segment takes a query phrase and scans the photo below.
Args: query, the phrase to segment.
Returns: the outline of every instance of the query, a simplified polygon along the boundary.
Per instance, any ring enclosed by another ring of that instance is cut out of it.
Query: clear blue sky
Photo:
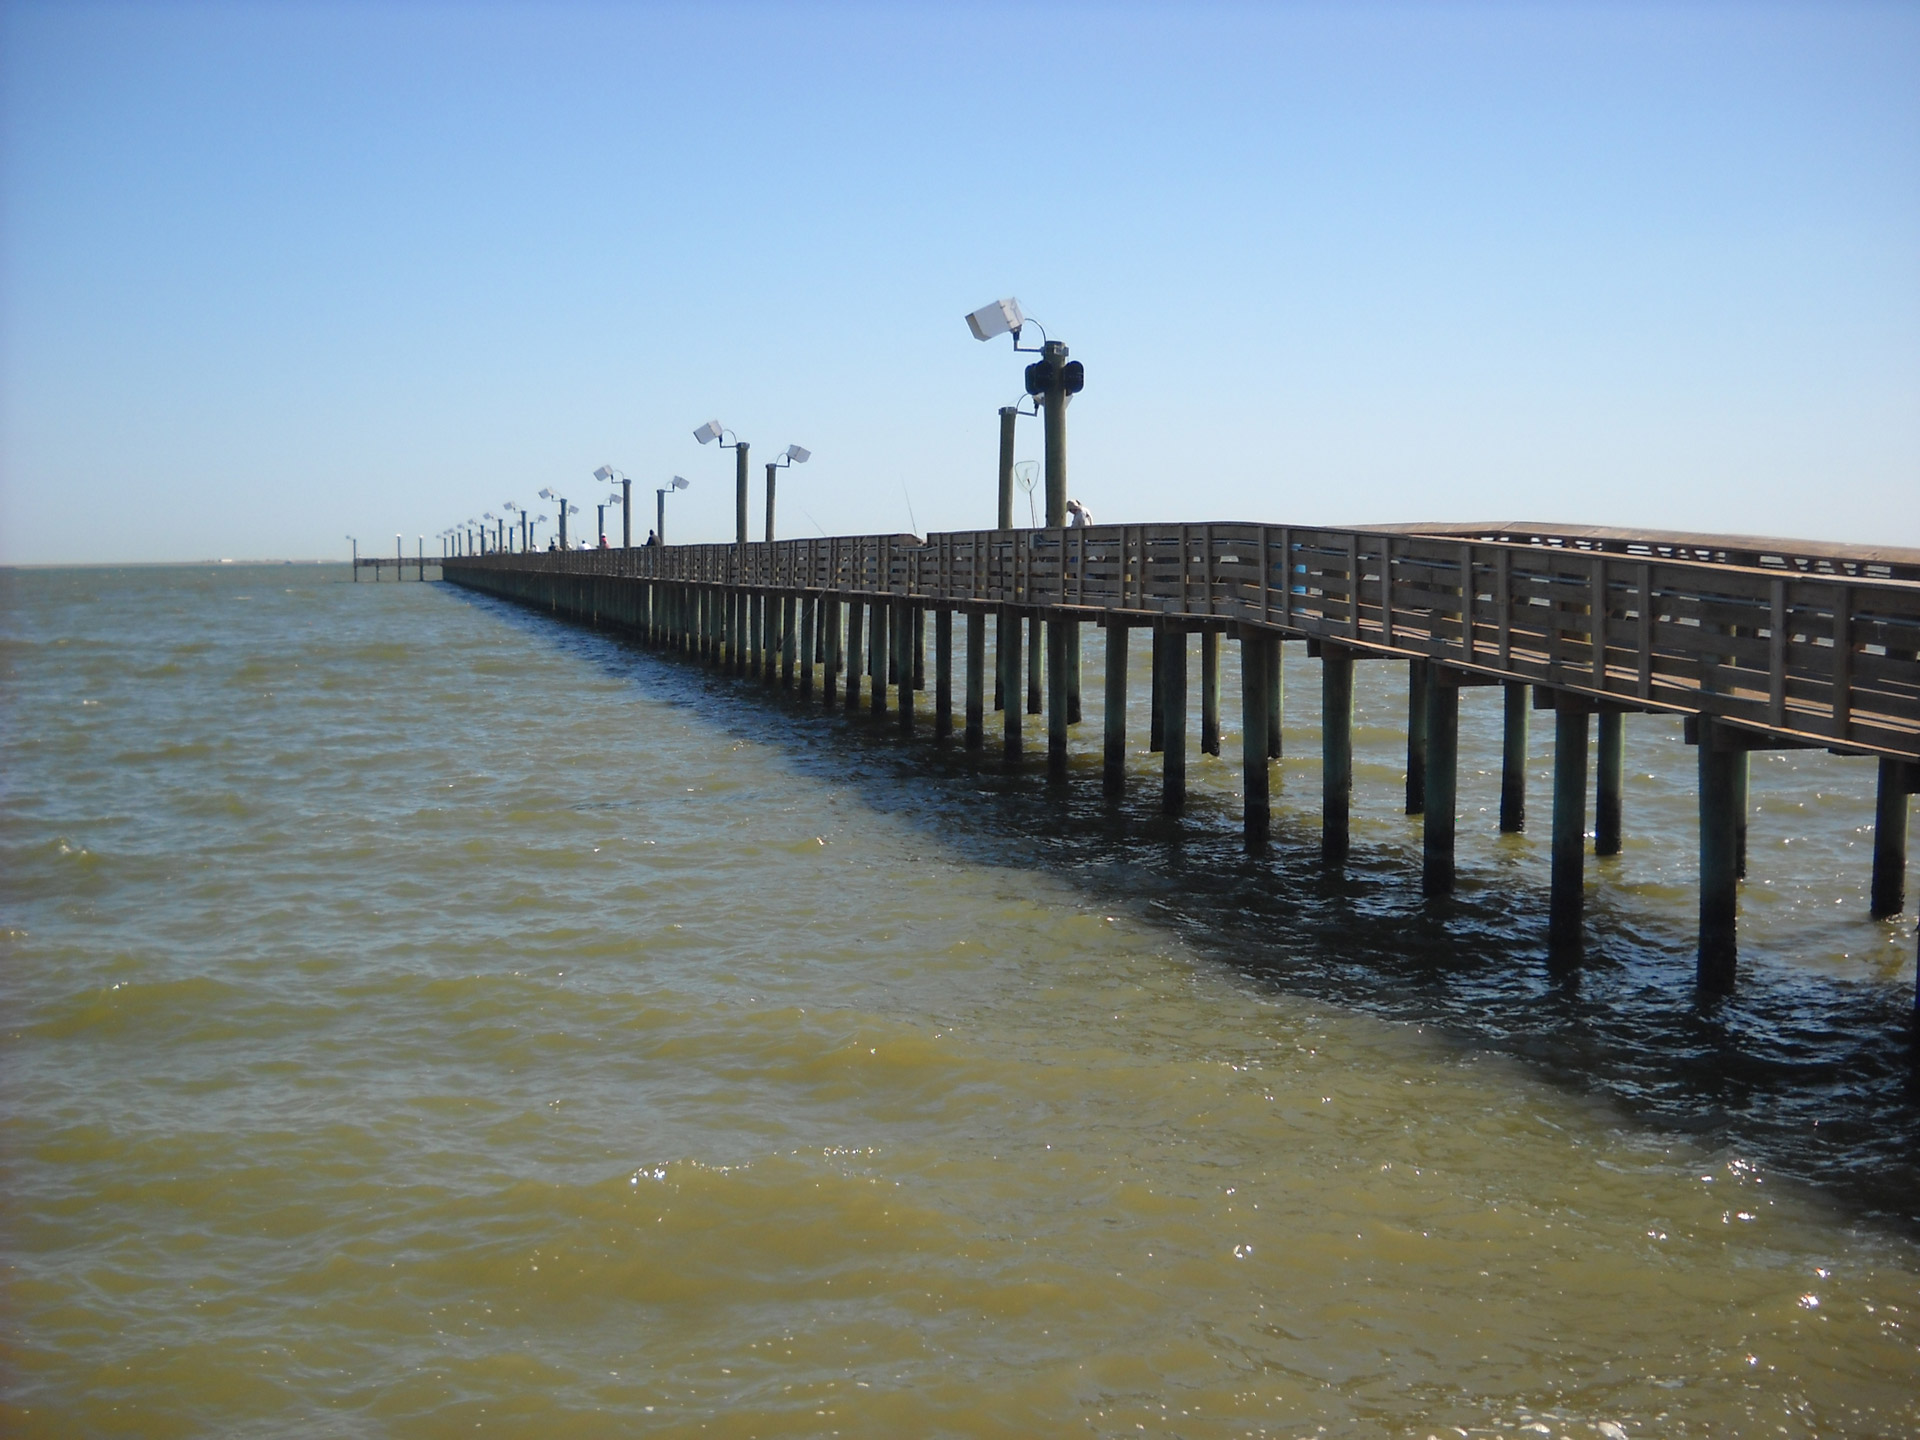
[[[991,525],[997,408],[1021,389],[1008,341],[974,343],[962,314],[1011,292],[1088,366],[1071,418],[1072,488],[1104,520],[1203,518],[1320,522],[1528,518],[1920,544],[1920,7],[1912,4],[765,5],[93,4],[5,4],[0,284],[0,562],[343,556],[349,531],[381,547],[554,486],[590,507],[600,462],[630,471],[644,495],[677,471],[694,484],[673,502],[674,539],[731,538],[731,461],[689,433],[716,415],[767,457],[796,440],[816,455],[782,481],[783,534]],[[1022,421],[1022,454],[1039,455],[1037,422]]]

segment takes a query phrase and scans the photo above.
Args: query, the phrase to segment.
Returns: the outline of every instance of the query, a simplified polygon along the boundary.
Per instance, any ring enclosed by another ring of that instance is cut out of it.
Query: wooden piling
[[[1245,626],[1241,632],[1241,654],[1243,761],[1243,837],[1248,849],[1257,851],[1267,844],[1270,832],[1270,810],[1267,706],[1269,695],[1266,671],[1273,651],[1269,636]]]
[[[1005,704],[1003,710],[1003,739],[1005,754],[1010,757],[1019,756],[1022,746],[1022,719],[1024,712],[1019,693],[1020,651],[1023,626],[1017,613],[1005,612],[1003,616],[1003,647],[1000,653],[1003,673],[1006,677]]]
[[[926,640],[926,610],[916,605],[912,612],[912,685],[915,690],[926,690],[925,662]]]
[[[1184,810],[1185,792],[1188,648],[1184,631],[1169,628],[1165,636],[1163,667],[1164,733],[1162,811],[1176,816]]]
[[[869,674],[870,688],[869,707],[872,715],[878,717],[886,712],[893,656],[890,606],[886,601],[869,604]]]
[[[1751,752],[1743,746],[1738,752],[1733,774],[1735,867],[1736,879],[1744,879],[1747,874],[1751,763]]]
[[[996,712],[1005,709],[1006,699],[1015,682],[1008,666],[1010,614],[1006,609],[995,612],[995,669],[993,693],[993,707]]]
[[[1503,687],[1504,718],[1501,795],[1499,828],[1502,833],[1519,833],[1525,830],[1526,788],[1531,716],[1530,687],[1526,682],[1506,682]]]
[[[1619,855],[1622,849],[1623,764],[1623,713],[1609,707],[1598,712],[1596,731],[1596,748],[1595,855],[1603,857]]]
[[[1352,773],[1353,654],[1342,645],[1322,645],[1322,721],[1323,789],[1322,853],[1325,862],[1343,865],[1349,852]]]
[[[966,677],[964,745],[969,751],[982,749],[984,741],[984,676],[985,616],[978,612],[968,612],[966,619]]]
[[[1046,671],[1047,689],[1048,772],[1056,777],[1066,774],[1068,747],[1067,622],[1055,619],[1046,626],[1048,651]]]
[[[1895,915],[1903,911],[1908,838],[1908,802],[1911,762],[1881,756],[1878,766],[1870,906],[1870,914],[1877,919]]]
[[[1104,632],[1105,706],[1103,744],[1103,791],[1108,797],[1117,798],[1124,793],[1126,765],[1125,742],[1129,627],[1111,616]]]
[[[1409,693],[1406,733],[1406,752],[1405,813],[1412,815],[1422,814],[1426,803],[1427,789],[1426,778],[1429,711],[1429,661],[1417,658],[1408,661]]]
[[[1588,708],[1584,701],[1564,693],[1556,697],[1553,811],[1551,829],[1551,868],[1549,910],[1549,952],[1571,956],[1581,950],[1583,926],[1586,793],[1589,740]]]
[[[849,600],[847,604],[847,621],[845,647],[845,708],[855,710],[859,707],[864,655],[862,630],[865,608],[861,601]]]
[[[1082,685],[1082,627],[1078,619],[1067,621],[1067,698],[1068,720],[1071,725],[1081,723],[1083,716]]]
[[[1219,680],[1219,633],[1211,627],[1201,633],[1201,752],[1218,758],[1221,752],[1221,734]]]
[[[1425,699],[1423,775],[1423,891],[1430,896],[1450,895],[1455,887],[1455,856],[1458,738],[1458,675],[1439,666],[1429,666],[1421,684]]]
[[[1267,754],[1269,759],[1281,759],[1283,751],[1284,666],[1284,653],[1282,637],[1277,634],[1264,636],[1267,648],[1264,657],[1264,673],[1266,686]]]
[[[802,596],[798,602],[800,607],[799,670],[799,691],[804,696],[810,696],[813,688],[816,657],[818,600],[811,596]]]
[[[900,681],[897,692],[899,728],[903,735],[911,735],[916,721],[916,698],[914,642],[922,631],[921,618],[925,613],[918,607],[903,601],[897,603],[894,616],[896,631],[900,638],[897,647],[901,652]]]
[[[952,671],[953,649],[953,612],[943,606],[935,612],[934,637],[935,700],[934,733],[936,740],[950,739],[953,727],[953,678]]]
[[[1026,712],[1038,716],[1043,713],[1043,664],[1044,648],[1042,630],[1042,620],[1036,611],[1029,619],[1027,641]]]
[[[822,689],[823,704],[830,707],[835,703],[839,676],[843,664],[841,603],[835,597],[821,597],[823,660]]]
[[[1721,727],[1703,717],[1698,728],[1699,804],[1699,888],[1698,983],[1703,992],[1728,993],[1733,987],[1737,966],[1737,770],[1746,753],[1736,738],[1719,734]]]
[[[1149,753],[1163,751],[1165,740],[1164,671],[1167,646],[1167,637],[1159,625],[1155,624],[1150,630],[1150,684]]]

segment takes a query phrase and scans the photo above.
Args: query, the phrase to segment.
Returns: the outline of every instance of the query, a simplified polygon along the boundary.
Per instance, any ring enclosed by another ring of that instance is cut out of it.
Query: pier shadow
[[[1436,1031],[1451,1043],[1511,1057],[1551,1084],[1606,1101],[1636,1124],[1732,1150],[1815,1189],[1850,1215],[1920,1239],[1920,1074],[1911,985],[1839,982],[1758,947],[1745,947],[1735,993],[1711,998],[1695,990],[1692,939],[1649,924],[1603,888],[1589,893],[1585,946],[1579,964],[1548,960],[1545,888],[1474,889],[1435,901],[1421,896],[1418,852],[1356,844],[1343,868],[1322,863],[1317,821],[1275,809],[1271,842],[1258,856],[1244,850],[1238,808],[1216,792],[1193,791],[1180,818],[1161,816],[1158,773],[1134,772],[1120,803],[1103,797],[1099,755],[1074,753],[1064,783],[1048,775],[1044,735],[1030,716],[1023,756],[1005,758],[993,711],[982,751],[932,739],[931,690],[912,739],[903,738],[891,713],[881,720],[756,681],[720,675],[697,661],[648,649],[631,638],[460,590],[464,601],[573,649],[603,671],[696,715],[703,726],[785,756],[788,764],[908,824],[974,865],[1038,868],[1077,887],[1107,909],[1171,930],[1186,947],[1261,987]]]

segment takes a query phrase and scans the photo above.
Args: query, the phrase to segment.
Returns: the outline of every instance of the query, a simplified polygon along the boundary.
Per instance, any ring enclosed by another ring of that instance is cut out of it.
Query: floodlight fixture
[[[683,477],[677,475],[672,478],[670,486],[668,488],[672,491],[677,491],[685,489],[689,487],[689,481]]]
[[[977,340],[984,342],[1003,334],[1012,333],[1016,340],[1025,323],[1025,317],[1016,297],[1006,297],[970,313],[966,319],[972,333]]]
[[[790,445],[785,452],[785,456],[788,463],[805,463],[811,458],[811,451],[799,445]]]
[[[557,498],[554,493],[550,488],[542,488],[538,493],[538,498],[551,500]]]
[[[603,465],[593,471],[593,478],[605,482],[611,481],[614,474],[612,467]]]
[[[716,419],[708,421],[693,432],[697,441],[703,445],[719,440],[724,432],[724,426]]]

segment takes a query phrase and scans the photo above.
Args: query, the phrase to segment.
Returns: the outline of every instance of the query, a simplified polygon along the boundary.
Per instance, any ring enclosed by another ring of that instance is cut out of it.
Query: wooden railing
[[[1218,523],[896,535],[508,555],[445,562],[450,573],[466,566],[833,594],[856,600],[903,599],[934,606],[1043,608],[1110,622],[1236,622],[1380,654],[1425,657],[1493,678],[1531,681],[1623,707],[1705,715],[1805,743],[1920,759],[1920,581],[1811,571],[1800,563],[1748,564],[1736,543],[1708,558],[1673,559],[1652,552],[1675,537],[1652,542],[1648,551],[1537,542],[1537,537],[1488,540],[1385,529],[1339,529]]]

